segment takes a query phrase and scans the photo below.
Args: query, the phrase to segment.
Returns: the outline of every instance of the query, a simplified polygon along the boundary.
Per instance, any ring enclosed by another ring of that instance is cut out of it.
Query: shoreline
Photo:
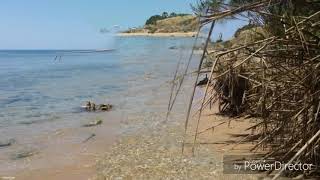
[[[204,111],[200,132],[224,121],[225,123],[213,132],[209,130],[199,136],[195,158],[191,156],[192,138],[195,122],[191,122],[189,127],[185,154],[181,155],[181,145],[183,138],[185,115],[186,97],[178,97],[175,109],[172,113],[168,122],[164,123],[169,95],[169,85],[166,78],[160,81],[166,84],[159,84],[160,80],[151,78],[156,74],[144,74],[141,82],[144,86],[140,88],[138,81],[133,84],[139,89],[128,89],[126,94],[141,100],[125,107],[137,108],[124,114],[119,111],[112,111],[102,117],[104,122],[101,126],[89,128],[78,127],[73,129],[67,129],[48,134],[42,138],[40,142],[50,140],[50,149],[39,149],[40,153],[20,161],[26,162],[27,168],[23,168],[9,174],[0,174],[0,177],[14,175],[16,179],[42,179],[42,177],[50,177],[47,179],[111,179],[120,177],[138,179],[153,179],[174,178],[195,179],[222,178],[226,175],[221,170],[222,156],[225,152],[225,146],[229,147],[228,141],[233,140],[229,133],[244,133],[241,127],[246,128],[248,121],[238,123],[237,119],[231,122],[231,129],[228,125],[229,118],[212,115],[213,111]],[[180,92],[188,93],[192,87],[191,76]],[[78,122],[90,122],[97,118],[97,114],[90,114],[90,118]],[[195,100],[202,98],[203,88],[198,88]],[[88,142],[82,143],[93,133],[97,136]],[[212,145],[204,145],[199,142],[208,142]],[[227,179],[235,179],[239,176],[231,176]],[[156,63],[153,67],[160,66]],[[242,179],[248,179],[246,175]],[[242,145],[237,147],[244,148]],[[62,147],[64,151],[60,152]]]
[[[105,153],[109,152],[121,137],[138,132],[142,129],[151,127],[158,117],[166,108],[169,95],[168,88],[168,80],[172,80],[170,75],[173,71],[179,56],[183,55],[187,56],[190,54],[186,48],[179,51],[168,50],[170,46],[180,43],[180,39],[174,39],[174,42],[163,39],[162,44],[146,38],[144,41],[149,42],[142,46],[137,46],[135,40],[126,39],[122,39],[125,43],[118,42],[124,50],[116,52],[116,57],[102,54],[98,57],[94,56],[81,56],[84,64],[91,69],[88,62],[93,64],[92,71],[89,71],[89,76],[73,79],[75,85],[69,88],[65,88],[60,92],[65,93],[67,96],[82,97],[74,101],[67,99],[62,101],[77,107],[79,102],[83,102],[87,99],[96,102],[109,102],[115,106],[115,110],[105,113],[81,112],[76,111],[69,114],[57,114],[57,120],[43,123],[36,123],[28,125],[22,125],[20,127],[31,130],[26,132],[35,132],[42,131],[32,136],[19,136],[15,137],[15,130],[6,136],[18,139],[16,143],[0,152],[1,160],[0,177],[11,177],[17,179],[28,179],[41,180],[44,176],[48,179],[88,179],[96,175],[96,161],[102,159]],[[18,160],[11,160],[11,155],[21,154],[22,150],[27,150],[34,153],[27,157],[24,157]],[[83,127],[83,125],[98,120],[96,119],[104,120],[101,125],[93,127]],[[102,61],[107,65],[101,72],[97,65],[104,67]],[[117,70],[106,72],[106,67],[110,67]],[[86,74],[86,69],[80,69],[82,74]],[[88,141],[86,140],[94,134],[96,135]],[[86,78],[94,83],[83,81]],[[118,79],[110,78],[116,75]],[[74,92],[74,86],[79,89]],[[78,55],[75,62],[78,64]],[[95,60],[92,63],[89,59]],[[150,46],[151,42],[155,46]],[[129,47],[131,51],[126,51]],[[143,52],[142,56],[138,52]],[[53,60],[49,56],[48,60]],[[85,95],[91,95],[90,98]],[[183,42],[191,40],[183,40]],[[153,49],[157,49],[156,53]],[[104,61],[108,58],[108,62]]]
[[[181,153],[184,132],[183,128],[184,120],[183,116],[171,117],[168,122],[164,123],[160,121],[164,117],[164,113],[158,118],[155,126],[148,125],[145,129],[139,131],[121,138],[119,142],[109,151],[107,151],[105,156],[97,163],[98,173],[94,180],[113,179],[171,179],[257,179],[262,175],[223,174],[223,156],[235,153],[239,155],[247,154],[253,145],[249,143],[238,144],[235,148],[235,143],[229,143],[232,141],[236,142],[240,140],[242,136],[234,137],[237,135],[250,132],[244,130],[251,125],[249,121],[244,119],[234,120],[229,124],[230,118],[216,115],[217,107],[215,106],[212,110],[206,109],[202,116],[203,118],[200,127],[200,132],[214,126],[218,126],[221,122],[225,122],[213,131],[211,130],[206,131],[199,136],[197,142],[195,156],[192,155],[193,134],[195,126],[195,121],[190,122],[187,135],[184,154]],[[203,89],[199,89],[197,93],[196,97],[200,97]],[[194,106],[193,111],[197,109]]]
[[[195,37],[197,33],[198,32],[183,32],[167,33],[149,33],[143,32],[141,33],[118,33],[117,36],[122,37],[133,37],[137,36],[152,37]]]
[[[35,154],[29,157],[16,160],[12,164],[18,163],[15,169],[10,169],[0,172],[0,177],[12,177],[16,179],[27,179],[40,180],[44,177],[49,180],[64,179],[88,179],[97,173],[95,166],[96,162],[103,153],[109,150],[118,139],[118,135],[117,131],[120,129],[120,125],[114,116],[106,116],[103,120],[104,123],[98,126],[90,127],[81,127],[83,126],[58,129],[54,132],[50,132],[41,136],[37,140],[37,144],[43,144],[41,148],[34,148]],[[87,140],[93,133],[94,137],[89,140]],[[93,119],[86,120],[90,123]]]

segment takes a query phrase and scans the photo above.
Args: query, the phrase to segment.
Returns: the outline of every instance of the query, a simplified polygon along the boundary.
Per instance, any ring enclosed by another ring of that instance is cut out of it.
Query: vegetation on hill
[[[191,32],[196,31],[197,27],[198,27],[198,23],[197,19],[193,16],[191,15],[187,15],[189,16],[179,16],[167,18],[162,20],[158,20],[155,24],[150,24],[145,26],[145,28],[149,30],[148,32],[151,33],[164,33],[183,32]]]
[[[154,15],[149,18],[146,22],[145,25],[154,25],[158,22],[157,21],[169,18],[181,16],[187,16],[191,14],[175,13],[173,12],[169,14],[167,12],[163,12],[162,15]]]
[[[141,28],[138,28],[130,29],[124,32],[125,33],[169,33],[184,32],[182,33],[189,32],[194,32],[197,30],[199,23],[196,17],[192,15],[186,14],[181,14],[171,13],[169,16],[168,13],[164,12],[160,17],[160,15],[156,15],[151,17],[147,20],[145,25]]]
[[[222,38],[220,38],[211,45],[213,46],[209,48],[219,50],[224,49],[246,44],[255,42],[256,41],[261,40],[267,37],[268,35],[267,31],[263,28],[263,27],[250,24],[248,24],[238,29],[234,34],[232,39],[223,41]]]

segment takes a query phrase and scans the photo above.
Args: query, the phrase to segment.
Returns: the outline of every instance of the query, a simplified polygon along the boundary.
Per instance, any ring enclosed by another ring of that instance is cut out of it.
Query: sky
[[[122,29],[141,26],[144,24],[147,18],[155,14],[162,14],[162,12],[192,13],[190,5],[197,0],[97,0],[30,0],[26,1],[18,0],[1,0],[0,5],[0,21],[1,25],[0,32],[0,49],[90,49],[107,47],[113,39],[112,33],[100,33],[100,29],[116,30],[118,26]],[[223,33],[223,37],[227,39],[231,37],[236,29],[244,25],[243,22],[230,22],[217,25],[213,34]]]

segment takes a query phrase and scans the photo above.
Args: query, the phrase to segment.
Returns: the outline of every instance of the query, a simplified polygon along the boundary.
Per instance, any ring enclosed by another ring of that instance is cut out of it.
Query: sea
[[[169,99],[171,82],[179,60],[183,59],[180,67],[186,66],[195,38],[179,37],[116,37],[110,51],[74,50],[0,50],[0,143],[11,142],[11,146],[0,147],[0,175],[13,175],[17,171],[27,171],[48,165],[48,155],[51,159],[51,164],[56,164],[62,161],[66,163],[77,162],[73,156],[78,149],[76,147],[93,135],[102,140],[108,138],[103,136],[117,137],[121,134],[136,130],[135,128],[123,125],[127,123],[142,118],[147,114],[160,112],[165,113]],[[88,100],[97,104],[113,104],[113,109],[109,112],[88,112],[81,108]],[[82,125],[99,119],[103,120],[103,127],[86,128]],[[191,64],[191,69],[197,65],[199,59],[195,56]],[[32,161],[39,161],[33,165]],[[62,157],[71,157],[66,160]]]

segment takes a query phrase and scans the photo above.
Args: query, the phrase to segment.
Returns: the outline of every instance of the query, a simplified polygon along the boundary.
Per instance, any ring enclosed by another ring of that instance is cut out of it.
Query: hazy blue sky
[[[112,39],[109,34],[103,34],[99,33],[101,28],[112,29],[114,25],[119,25],[123,28],[139,26],[143,25],[148,17],[155,14],[160,14],[164,11],[170,12],[191,13],[190,4],[197,0],[99,0],[29,0],[25,1],[19,0],[1,0],[0,5],[0,20],[1,24],[0,33],[0,49],[86,49],[106,47]],[[242,26],[239,22],[231,24],[229,23],[218,26],[215,32],[223,32],[225,37],[230,37],[236,28]]]

